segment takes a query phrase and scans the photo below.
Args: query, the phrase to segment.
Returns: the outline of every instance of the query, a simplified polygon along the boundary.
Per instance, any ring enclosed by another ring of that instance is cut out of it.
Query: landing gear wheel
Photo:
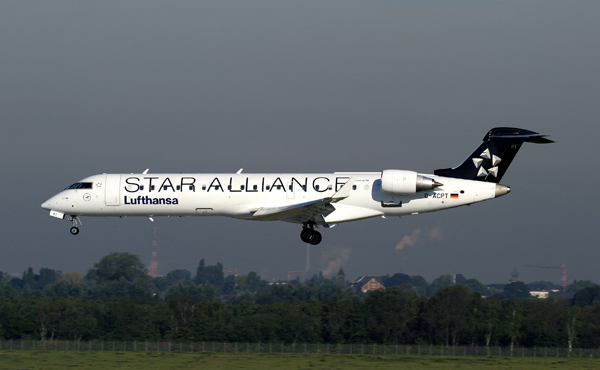
[[[300,236],[302,241],[306,243],[311,243],[315,237],[314,231],[308,228],[303,228]]]
[[[312,230],[313,236],[313,240],[310,241],[311,246],[312,245],[316,245],[320,243],[322,239],[322,235],[317,231]]]
[[[70,230],[70,232],[72,235],[76,235],[79,233],[79,229],[77,226],[77,225],[82,223],[81,222],[76,215],[71,215],[71,217],[67,220],[72,221],[72,226]]]
[[[322,239],[322,235],[317,231],[314,230],[315,223],[313,222],[307,222],[303,224],[303,228],[300,236],[302,241],[306,243],[308,243],[312,245],[316,245],[320,243]]]

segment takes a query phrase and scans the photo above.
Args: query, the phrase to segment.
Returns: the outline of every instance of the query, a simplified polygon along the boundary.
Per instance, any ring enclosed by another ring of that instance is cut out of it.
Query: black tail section
[[[554,141],[544,138],[548,135],[542,135],[538,133],[523,129],[504,127],[499,127],[489,131],[477,149],[461,164],[456,168],[439,169],[434,171],[434,175],[449,177],[498,183],[501,179],[511,163],[521,146],[525,142],[530,142],[540,144],[552,143]]]

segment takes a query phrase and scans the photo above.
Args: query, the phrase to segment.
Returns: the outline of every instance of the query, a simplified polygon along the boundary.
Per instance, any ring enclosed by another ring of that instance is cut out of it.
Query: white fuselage
[[[334,210],[323,217],[323,225],[381,216],[400,216],[434,211],[466,205],[490,199],[506,193],[494,183],[459,179],[423,174],[443,184],[431,190],[397,195],[384,193],[381,189],[382,172],[365,173],[293,174],[103,174],[86,177],[71,189],[66,189],[43,203],[42,207],[51,211],[51,215],[62,218],[66,215],[77,216],[221,216],[243,219],[266,220],[281,220],[291,222],[302,222],[291,219],[254,216],[257,210],[272,207],[292,206],[333,196],[352,178],[352,187],[348,196],[333,204]]]
[[[303,242],[315,245],[321,243],[322,235],[314,228],[318,226],[330,227],[338,223],[375,217],[400,216],[430,212],[472,204],[501,196],[511,192],[509,187],[498,184],[524,141],[542,144],[554,142],[535,132],[511,127],[496,127],[487,132],[480,144],[458,167],[434,170],[434,174],[422,174],[408,170],[387,169],[380,172],[337,172],[329,174],[243,174],[241,170],[234,174],[148,174],[148,169],[140,174],[105,174],[90,176],[73,185],[41,204],[53,217],[62,218],[68,215],[73,223],[70,231],[74,236],[79,233],[80,216],[145,216],[151,219],[155,216],[220,216],[259,221],[281,221],[303,224],[300,237]]]

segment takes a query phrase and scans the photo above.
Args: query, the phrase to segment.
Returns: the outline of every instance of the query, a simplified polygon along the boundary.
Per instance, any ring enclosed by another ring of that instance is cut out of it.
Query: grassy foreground
[[[18,351],[0,351],[0,369],[54,369],[77,368],[108,369],[255,369],[396,369],[439,369],[450,368],[473,369],[521,369],[525,370],[548,369],[600,369],[600,359],[509,357],[471,357],[372,355],[270,354],[165,353],[127,352]]]

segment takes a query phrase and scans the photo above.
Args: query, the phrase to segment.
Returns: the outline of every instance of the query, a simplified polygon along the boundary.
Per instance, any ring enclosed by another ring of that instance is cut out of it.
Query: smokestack
[[[152,246],[152,250],[151,263],[148,272],[151,277],[156,277],[158,276],[157,271],[157,240],[156,227],[153,227]]]

